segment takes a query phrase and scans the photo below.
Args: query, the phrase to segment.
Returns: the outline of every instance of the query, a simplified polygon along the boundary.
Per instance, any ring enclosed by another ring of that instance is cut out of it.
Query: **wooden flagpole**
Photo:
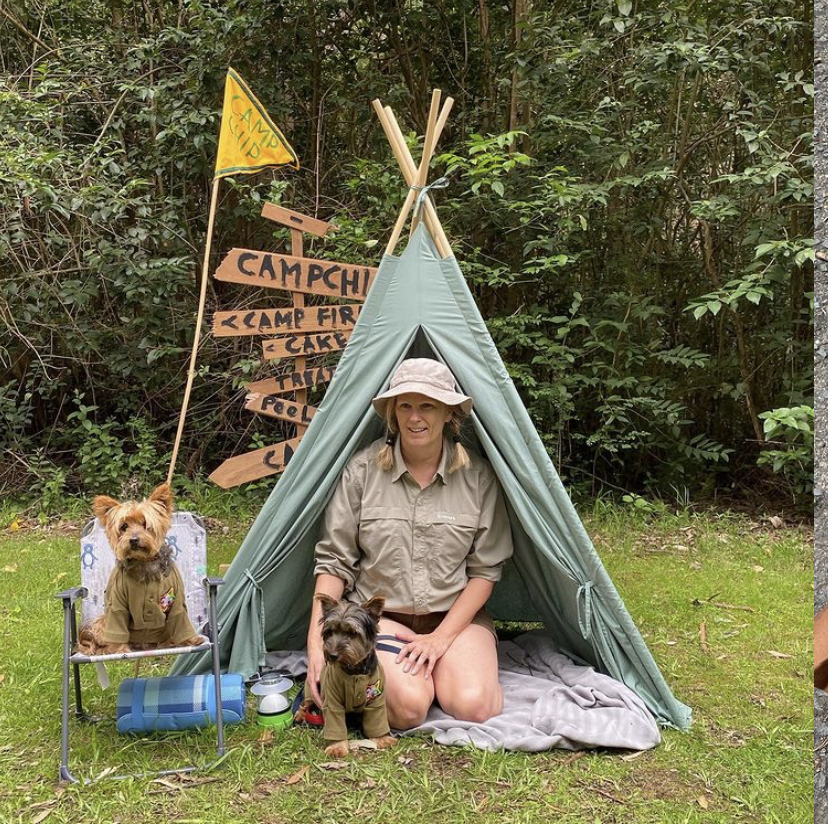
[[[208,222],[206,246],[203,261],[199,304],[189,368],[187,382],[166,483],[171,486],[184,426],[195,371],[195,367],[206,300],[207,281],[212,241],[214,222],[220,178],[215,178],[213,184]]]

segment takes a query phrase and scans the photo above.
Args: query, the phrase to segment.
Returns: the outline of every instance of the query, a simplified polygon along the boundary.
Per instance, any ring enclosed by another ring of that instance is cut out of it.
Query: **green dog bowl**
[[[291,726],[293,719],[293,713],[289,710],[280,713],[272,714],[263,714],[259,713],[257,717],[257,722],[260,727],[276,729],[284,729]]]

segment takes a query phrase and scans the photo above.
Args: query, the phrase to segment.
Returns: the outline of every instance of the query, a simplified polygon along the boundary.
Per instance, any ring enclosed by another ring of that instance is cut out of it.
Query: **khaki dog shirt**
[[[103,634],[106,641],[119,644],[132,642],[142,645],[181,642],[196,635],[187,613],[183,580],[177,567],[172,566],[168,574],[160,580],[142,582],[128,575],[121,567],[116,565],[111,574],[105,597],[105,624]]]
[[[390,734],[385,701],[385,678],[382,666],[378,663],[375,671],[369,675],[348,675],[336,664],[325,664],[321,674],[321,692],[323,703],[324,727],[323,734],[326,739],[333,741],[343,741],[347,739],[347,731],[345,720],[345,712],[359,712],[363,713],[362,724],[362,731],[367,738],[376,738]]]

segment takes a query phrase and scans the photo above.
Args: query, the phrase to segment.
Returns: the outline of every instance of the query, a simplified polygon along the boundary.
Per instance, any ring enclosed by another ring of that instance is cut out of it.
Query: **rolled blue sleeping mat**
[[[168,731],[203,728],[215,723],[216,717],[214,676],[206,675],[127,679],[120,686],[117,699],[117,730],[122,733],[138,733],[154,731]],[[222,674],[221,679],[221,696],[224,724],[233,724],[245,720],[245,691],[243,677],[239,674]]]

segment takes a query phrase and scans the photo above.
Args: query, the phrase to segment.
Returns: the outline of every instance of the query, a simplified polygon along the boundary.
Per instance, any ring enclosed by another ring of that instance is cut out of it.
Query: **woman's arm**
[[[429,678],[437,662],[445,653],[457,637],[471,622],[479,610],[483,607],[493,591],[495,583],[482,578],[471,578],[466,585],[441,623],[433,633],[426,635],[413,635],[408,643],[402,649],[396,659],[396,663],[401,663],[405,658],[409,661],[402,670],[416,675],[421,667],[425,665],[425,678]],[[406,637],[398,633],[399,638]]]
[[[320,688],[321,671],[324,664],[323,646],[320,623],[322,615],[321,603],[315,597],[312,603],[311,615],[307,643],[307,654],[308,662],[307,683],[311,691],[314,703],[321,709],[322,703]],[[340,577],[323,573],[317,576],[315,586],[314,595],[321,593],[325,594],[336,600],[341,598],[345,588],[345,583]]]

